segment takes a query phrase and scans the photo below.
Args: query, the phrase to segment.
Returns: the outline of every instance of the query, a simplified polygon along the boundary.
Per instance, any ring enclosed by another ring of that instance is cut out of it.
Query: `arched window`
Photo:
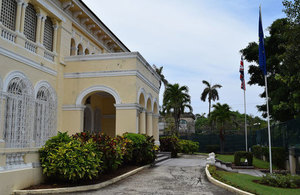
[[[87,49],[85,49],[85,55],[89,55],[89,50]]]
[[[53,97],[54,93],[52,89],[50,88],[45,86],[41,86],[38,91],[36,96],[35,105],[34,130],[33,137],[35,141],[36,147],[40,147],[43,146],[48,139],[56,134],[56,111],[57,107],[56,105],[56,101]]]
[[[44,33],[43,44],[47,50],[52,51],[53,51],[53,39],[54,31],[53,24],[50,18],[48,16],[47,19],[45,21]]]
[[[71,41],[70,50],[70,56],[74,56],[76,53],[76,44],[74,39],[72,37]]]
[[[6,147],[11,148],[22,148],[30,146],[32,131],[31,132],[32,126],[32,118],[34,101],[32,94],[32,90],[30,81],[25,78],[17,77],[13,77],[8,84],[7,91],[5,94],[5,128],[4,136]]]
[[[83,55],[83,48],[81,44],[79,44],[77,50],[77,55]]]
[[[17,2],[14,0],[2,0],[1,15],[0,20],[4,26],[8,28],[9,29],[14,31],[15,29],[17,6]]]
[[[36,37],[37,19],[37,12],[35,10],[33,5],[29,3],[27,7],[26,8],[25,15],[24,30],[24,34],[28,40],[35,42],[36,41]]]

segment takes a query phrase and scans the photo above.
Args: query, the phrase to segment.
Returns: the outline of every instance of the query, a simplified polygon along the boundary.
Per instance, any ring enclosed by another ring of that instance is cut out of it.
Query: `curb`
[[[205,170],[206,175],[209,181],[214,184],[231,192],[233,192],[237,194],[246,195],[254,195],[254,194],[244,191],[229,185],[224,183],[217,180],[212,177],[208,170],[208,166],[209,166],[207,163]]]
[[[29,190],[14,190],[13,193],[15,195],[43,194],[55,194],[62,193],[81,192],[86,191],[97,190],[107,186],[115,183],[119,181],[137,173],[138,172],[150,167],[152,165],[146,165],[142,167],[141,167],[124,174],[107,181],[97,184],[74,187],[58,188],[47,189]]]

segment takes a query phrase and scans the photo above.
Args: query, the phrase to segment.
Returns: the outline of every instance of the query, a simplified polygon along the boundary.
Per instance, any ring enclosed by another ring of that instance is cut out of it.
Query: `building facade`
[[[0,160],[0,192],[9,193],[14,189],[20,189],[37,183],[42,180],[42,175],[39,167],[38,150],[50,137],[56,134],[57,130],[71,134],[84,131],[97,132],[102,132],[112,136],[120,135],[126,132],[142,133],[153,136],[158,143],[159,138],[158,123],[158,108],[159,84],[160,78],[144,58],[137,52],[131,52],[102,22],[81,0],[0,0]]]

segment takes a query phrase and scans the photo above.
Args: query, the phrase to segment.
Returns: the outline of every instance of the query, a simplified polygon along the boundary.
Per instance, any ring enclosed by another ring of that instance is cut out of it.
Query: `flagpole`
[[[245,138],[246,148],[246,152],[248,152],[248,148],[247,137],[247,125],[246,110],[246,97],[245,88],[244,91],[244,105],[245,119]]]
[[[263,76],[265,77],[265,82],[266,98],[267,110],[267,114],[268,130],[268,136],[269,140],[268,138],[269,144],[269,160],[270,168],[270,172],[272,175],[272,160],[271,145],[271,139],[270,124],[269,110],[268,95],[267,80],[267,75]]]

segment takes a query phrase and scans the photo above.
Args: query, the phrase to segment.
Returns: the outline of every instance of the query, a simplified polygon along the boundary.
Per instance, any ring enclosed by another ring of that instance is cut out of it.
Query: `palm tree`
[[[200,99],[205,102],[206,98],[208,98],[209,104],[209,110],[208,117],[210,116],[211,104],[211,100],[216,101],[214,100],[219,100],[219,95],[217,89],[217,88],[221,88],[222,86],[220,84],[216,84],[211,87],[211,85],[208,81],[204,80],[201,82],[207,86],[203,91],[201,95],[201,98]]]
[[[186,86],[181,86],[180,88],[179,84],[173,84],[175,85],[168,84],[164,93],[163,102],[163,111],[168,113],[172,113],[175,123],[175,129],[178,134],[179,130],[180,115],[184,112],[185,108],[188,108],[192,113],[192,108],[190,104],[191,103],[191,99],[189,94],[188,93],[188,87]]]
[[[218,103],[214,105],[213,106],[214,110],[212,111],[210,116],[210,120],[215,121],[218,126],[219,123],[219,127],[220,145],[220,150],[222,154],[224,151],[225,132],[224,127],[225,123],[230,120],[233,115],[234,117],[234,113],[229,109],[231,109],[228,104],[222,104]]]
[[[162,81],[165,87],[165,89],[168,84],[169,84],[167,80],[166,80],[164,75],[162,74],[163,66],[162,66],[158,68],[157,69],[156,65],[153,65],[153,67],[158,75],[159,75],[161,79],[160,84],[161,87],[161,83]]]

